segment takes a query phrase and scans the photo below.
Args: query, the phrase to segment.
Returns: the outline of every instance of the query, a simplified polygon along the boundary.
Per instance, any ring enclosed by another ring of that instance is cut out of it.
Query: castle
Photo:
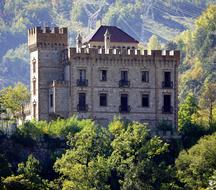
[[[83,39],[79,34],[76,39],[76,47],[68,48],[68,33],[67,28],[60,28],[56,27],[52,29],[48,27],[43,28],[39,27],[32,28],[28,32],[28,45],[30,53],[31,118],[38,120],[51,120],[58,117],[65,118],[76,114],[79,118],[91,118],[102,125],[106,125],[112,120],[114,116],[119,116],[123,119],[148,123],[154,132],[161,121],[165,121],[171,125],[174,130],[177,128],[178,94],[178,75],[177,70],[180,59],[180,51],[169,51],[153,50],[150,52],[146,50],[142,51],[138,49],[138,41],[117,27],[113,26],[100,26],[96,32]]]

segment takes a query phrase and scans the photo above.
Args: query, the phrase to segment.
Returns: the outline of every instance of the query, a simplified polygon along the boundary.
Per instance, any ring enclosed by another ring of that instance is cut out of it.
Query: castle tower
[[[31,118],[37,120],[49,120],[49,83],[54,80],[56,81],[63,80],[64,76],[64,69],[62,64],[60,61],[60,55],[62,51],[68,47],[68,39],[67,28],[60,28],[56,27],[52,30],[48,27],[43,28],[39,27],[35,27],[28,31],[28,45],[30,53],[30,80],[31,102],[32,106],[31,107]]]
[[[109,29],[107,29],[104,35],[104,43],[105,51],[109,50],[110,49],[110,45],[111,35],[108,30]]]

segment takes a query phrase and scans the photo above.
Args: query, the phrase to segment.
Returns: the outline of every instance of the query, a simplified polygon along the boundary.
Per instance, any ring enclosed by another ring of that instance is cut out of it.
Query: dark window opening
[[[130,85],[130,81],[128,81],[128,71],[121,71],[121,80],[119,82],[119,87],[129,87]]]
[[[35,58],[32,62],[33,69],[33,73],[37,72],[36,71],[36,61]]]
[[[123,80],[127,81],[128,79],[128,71],[121,71],[121,80]]]
[[[101,70],[101,81],[107,81],[107,70]]]
[[[77,86],[88,86],[88,80],[86,78],[86,70],[82,69],[80,70],[79,71],[79,79],[77,81]]]
[[[121,97],[121,102],[119,110],[121,112],[130,112],[130,106],[128,104],[128,95],[126,94],[122,94]]]
[[[143,94],[142,97],[142,107],[149,107],[149,95],[147,94]]]
[[[162,100],[164,100],[163,105],[163,112],[166,113],[171,113],[172,112],[171,99],[171,95],[164,95],[164,99]]]
[[[171,81],[171,72],[164,72],[164,77],[165,83],[166,81],[169,82]]]
[[[142,71],[142,82],[149,82],[149,71]]]
[[[163,85],[162,83],[163,88],[172,88],[173,86],[173,82],[171,80],[171,72],[166,71],[165,73],[164,71],[164,78]]]
[[[101,94],[100,95],[100,106],[107,106],[107,94],[103,93]]]
[[[50,94],[50,106],[52,109],[53,105],[53,94]]]
[[[37,80],[33,79],[33,95],[37,94],[36,93],[36,81]]]
[[[79,100],[77,101],[79,101],[77,106],[77,110],[80,111],[87,111],[86,96],[86,94],[84,93],[79,93]]]
[[[36,118],[36,103],[33,103],[33,118]]]
[[[86,78],[86,70],[82,69],[83,70],[79,70],[79,79],[81,80],[85,80]]]

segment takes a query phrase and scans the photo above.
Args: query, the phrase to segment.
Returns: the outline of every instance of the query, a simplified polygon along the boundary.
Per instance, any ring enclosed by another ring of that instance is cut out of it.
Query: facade
[[[123,119],[148,123],[154,132],[158,125],[164,120],[172,125],[173,129],[177,129],[178,93],[178,76],[177,69],[180,59],[180,51],[168,51],[154,50],[150,52],[146,50],[142,51],[138,50],[138,42],[120,29],[112,26],[101,26],[94,34],[83,40],[79,34],[76,40],[76,47],[68,48],[68,37],[67,28],[55,28],[52,30],[47,27],[43,29],[39,27],[28,30],[28,43],[30,52],[31,96],[31,118],[38,120],[51,120],[58,117],[65,118],[76,114],[79,118],[91,118],[102,125],[106,125],[112,120],[114,116],[119,116]]]

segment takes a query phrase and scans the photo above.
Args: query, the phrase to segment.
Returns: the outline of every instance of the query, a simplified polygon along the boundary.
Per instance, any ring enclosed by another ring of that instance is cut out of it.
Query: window
[[[171,72],[164,72],[164,81],[166,82],[170,82],[171,80]]]
[[[36,119],[36,102],[34,100],[33,105],[33,118]]]
[[[86,70],[84,69],[80,69],[79,72],[79,79],[81,80],[85,80],[86,78]]]
[[[171,99],[171,95],[164,95],[163,110],[164,113],[171,113],[172,112]]]
[[[107,70],[101,70],[101,74],[100,79],[102,81],[107,81]]]
[[[165,88],[173,88],[173,82],[171,80],[171,72],[167,71],[165,72],[164,73],[164,81],[162,83],[162,87]]]
[[[121,71],[121,80],[127,81],[128,79],[128,71]]]
[[[52,109],[53,105],[53,94],[50,94],[50,106]]]
[[[79,98],[78,102],[77,109],[80,113],[80,110],[82,112],[83,111],[87,111],[88,109],[88,105],[86,103],[86,94],[84,93],[79,93]]]
[[[79,105],[84,106],[86,103],[86,97],[85,93],[79,93]]]
[[[100,106],[107,106],[107,94],[103,93],[101,93],[100,96]]]
[[[32,62],[33,72],[34,74],[36,71],[36,62],[35,57]]]
[[[143,94],[142,97],[142,107],[149,107],[149,95],[147,94]]]
[[[79,79],[77,79],[77,86],[79,86],[83,87],[88,86],[88,80],[86,78],[86,70],[84,69],[80,69],[79,72]]]
[[[128,104],[128,95],[126,94],[121,94],[121,103],[119,107],[119,110],[122,114],[124,112],[125,113],[130,112],[131,109],[129,105]]]
[[[142,82],[149,82],[149,71],[143,71],[141,72],[142,76]]]
[[[36,93],[36,79],[33,79],[33,95],[37,94]]]

